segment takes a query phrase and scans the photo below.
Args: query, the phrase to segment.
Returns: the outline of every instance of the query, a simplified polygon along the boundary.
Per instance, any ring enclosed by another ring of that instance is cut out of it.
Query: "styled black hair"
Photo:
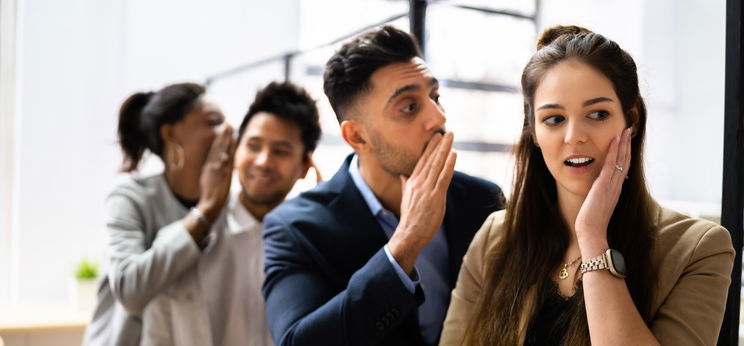
[[[132,95],[124,101],[119,111],[118,132],[119,143],[124,155],[121,171],[130,172],[136,170],[146,149],[162,158],[163,152],[163,141],[160,135],[160,128],[165,124],[172,124],[182,120],[198,100],[205,92],[205,88],[199,84],[191,83],[181,83],[167,86],[157,92],[139,92]]]
[[[238,136],[240,141],[250,120],[256,114],[260,112],[265,112],[294,123],[298,126],[301,132],[301,137],[304,147],[304,153],[314,152],[321,135],[321,129],[319,121],[319,115],[316,103],[304,88],[287,81],[288,82],[273,82],[257,92],[255,98],[243,120],[239,128]],[[304,160],[308,159],[308,155],[303,155]]]
[[[408,33],[389,25],[387,25],[363,34],[344,44],[327,62],[324,77],[324,91],[340,123],[347,118],[348,107],[353,104],[360,92],[368,90],[370,86],[369,78],[377,69],[393,63],[402,62],[407,62],[416,57],[421,57],[421,53],[415,38]]]

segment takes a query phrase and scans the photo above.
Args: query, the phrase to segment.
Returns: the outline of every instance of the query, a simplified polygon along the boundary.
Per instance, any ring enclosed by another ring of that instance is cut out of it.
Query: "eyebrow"
[[[582,105],[583,107],[587,107],[598,103],[605,102],[613,102],[615,101],[611,99],[606,97],[598,97],[585,101]],[[538,110],[547,109],[565,109],[564,107],[558,104],[545,104],[536,109]]]
[[[388,98],[387,103],[389,103],[394,99],[400,95],[407,92],[411,91],[415,91],[420,89],[420,86],[416,84],[409,84],[411,85],[406,85],[402,87],[395,90],[392,95]],[[435,86],[439,85],[439,81],[435,78],[432,77],[428,82],[428,86]]]
[[[269,144],[271,146],[278,146],[291,148],[293,144],[288,141],[270,141]],[[254,141],[264,142],[266,140],[262,137],[258,136],[252,136],[247,138],[248,143],[249,142]]]

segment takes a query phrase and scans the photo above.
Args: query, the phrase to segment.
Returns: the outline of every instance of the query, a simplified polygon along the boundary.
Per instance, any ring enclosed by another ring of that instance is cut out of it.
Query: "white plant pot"
[[[98,281],[94,278],[89,280],[71,280],[69,291],[71,307],[79,311],[85,311],[92,310],[96,302],[97,285]]]

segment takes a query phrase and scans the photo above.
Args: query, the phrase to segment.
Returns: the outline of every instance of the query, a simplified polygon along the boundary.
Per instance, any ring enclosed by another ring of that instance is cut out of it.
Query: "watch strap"
[[[606,269],[609,269],[606,258],[606,251],[598,256],[593,258],[586,262],[582,262],[580,269],[580,274],[584,274],[587,272]]]

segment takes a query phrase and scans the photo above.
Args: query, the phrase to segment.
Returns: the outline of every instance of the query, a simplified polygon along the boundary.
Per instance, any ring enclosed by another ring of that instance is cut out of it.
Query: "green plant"
[[[92,280],[97,278],[98,274],[98,263],[92,262],[84,259],[78,264],[76,272],[76,276],[75,274],[77,280]]]

